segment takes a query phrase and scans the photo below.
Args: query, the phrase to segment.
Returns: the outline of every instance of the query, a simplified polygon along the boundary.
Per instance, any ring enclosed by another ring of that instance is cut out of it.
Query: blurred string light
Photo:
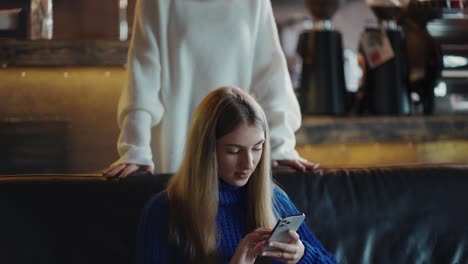
[[[437,97],[445,97],[447,93],[447,86],[445,82],[444,81],[440,81],[437,85],[434,90],[434,95]]]
[[[449,55],[444,55],[443,57],[443,61],[444,67],[449,68],[455,68],[462,67],[468,65],[468,58],[463,57],[459,56]]]

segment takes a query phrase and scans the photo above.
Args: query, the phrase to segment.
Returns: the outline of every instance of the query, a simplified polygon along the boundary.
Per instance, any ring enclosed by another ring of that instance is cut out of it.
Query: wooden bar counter
[[[298,150],[301,155],[310,160],[318,162],[324,165],[365,165],[407,163],[468,162],[468,115],[436,115],[432,116],[413,116],[393,117],[389,116],[369,117],[327,117],[305,116],[301,128],[296,134]]]

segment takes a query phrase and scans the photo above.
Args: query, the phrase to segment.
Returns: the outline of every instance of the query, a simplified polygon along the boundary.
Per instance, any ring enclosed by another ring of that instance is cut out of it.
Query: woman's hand
[[[113,178],[117,177],[121,179],[125,178],[138,170],[142,170],[146,172],[152,173],[152,169],[150,166],[144,165],[139,165],[131,163],[125,163],[127,164],[114,165],[107,168],[102,171],[102,175],[108,178]]]
[[[310,162],[306,160],[302,161],[303,160],[273,160],[272,163],[272,167],[274,168],[280,166],[286,166],[294,168],[297,170],[305,172],[310,170],[314,170],[318,168],[320,164]]]
[[[229,264],[249,264],[254,263],[259,254],[261,254],[262,250],[267,238],[271,235],[271,229],[259,228],[248,234],[241,240]]]
[[[298,234],[294,230],[289,230],[288,233],[292,240],[288,243],[274,242],[269,242],[268,245],[270,247],[274,247],[274,250],[268,250],[263,251],[261,255],[267,257],[271,257],[275,259],[284,263],[291,264],[297,263],[302,258],[304,254],[305,248]]]

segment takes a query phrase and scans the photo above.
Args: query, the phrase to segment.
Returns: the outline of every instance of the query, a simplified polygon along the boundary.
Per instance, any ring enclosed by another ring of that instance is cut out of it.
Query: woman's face
[[[218,176],[227,183],[233,186],[244,186],[248,181],[252,173],[255,169],[261,157],[263,149],[263,145],[265,140],[265,134],[263,128],[253,125],[249,125],[243,124],[236,129],[217,140],[217,150]]]

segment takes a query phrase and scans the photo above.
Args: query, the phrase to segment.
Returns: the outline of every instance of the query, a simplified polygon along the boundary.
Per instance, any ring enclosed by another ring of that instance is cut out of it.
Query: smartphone
[[[279,219],[274,228],[272,231],[271,235],[267,241],[267,242],[276,241],[286,243],[288,243],[291,239],[288,233],[288,230],[292,230],[297,231],[298,229],[305,219],[305,214],[301,213],[303,214],[293,215],[292,215]],[[266,246],[263,248],[268,249],[273,249],[272,247]]]

